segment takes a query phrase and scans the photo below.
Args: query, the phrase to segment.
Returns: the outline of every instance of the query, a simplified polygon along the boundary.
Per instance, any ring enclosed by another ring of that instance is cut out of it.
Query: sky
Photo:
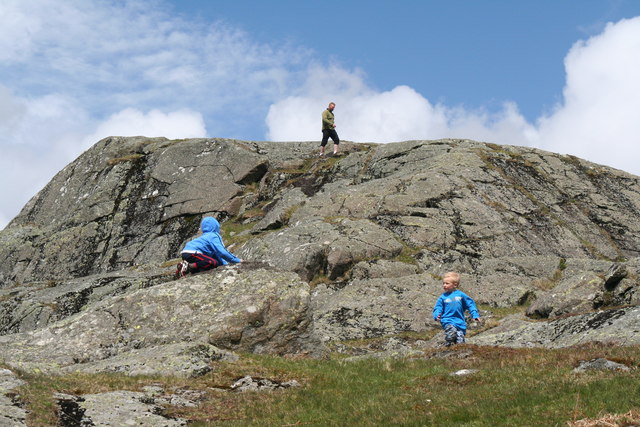
[[[169,138],[213,137],[281,141],[320,141],[320,115],[330,101],[335,102],[336,128],[342,140],[382,143],[418,139],[461,138],[495,143],[533,147],[578,157],[640,175],[640,39],[640,0],[323,0],[19,0],[0,0],[0,228],[4,227],[56,173],[99,140],[108,136],[163,136]]]

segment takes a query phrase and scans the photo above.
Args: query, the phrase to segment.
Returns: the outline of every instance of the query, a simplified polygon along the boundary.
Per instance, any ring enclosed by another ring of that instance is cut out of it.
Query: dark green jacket
[[[334,128],[334,116],[333,112],[328,109],[325,109],[322,114],[322,130],[330,130]]]

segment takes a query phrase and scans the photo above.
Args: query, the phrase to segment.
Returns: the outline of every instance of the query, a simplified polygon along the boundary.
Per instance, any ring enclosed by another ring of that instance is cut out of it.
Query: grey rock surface
[[[133,425],[137,426],[160,427],[187,426],[187,421],[183,419],[174,419],[163,415],[163,408],[154,403],[150,403],[147,395],[143,392],[119,391],[91,394],[81,396],[65,395],[60,394],[56,397],[61,410],[60,425],[103,426],[126,426]]]
[[[100,373],[105,372],[121,373],[131,376],[143,375],[152,376],[198,377],[212,371],[211,363],[217,361],[237,361],[239,356],[231,352],[219,349],[209,344],[201,343],[181,342],[183,343],[170,344],[131,350],[106,359],[97,361],[70,365],[61,371],[66,372]]]
[[[640,307],[629,307],[601,311],[567,317],[545,322],[534,322],[515,317],[506,318],[499,326],[469,338],[468,342],[473,344],[522,348],[540,347],[545,348],[563,348],[593,342],[607,343],[617,345],[640,345]]]
[[[210,368],[218,350],[279,354],[304,353],[321,356],[330,342],[434,330],[430,309],[441,290],[441,275],[450,269],[462,273],[461,288],[487,309],[528,307],[528,318],[512,318],[472,338],[493,345],[562,347],[591,341],[634,342],[640,296],[640,187],[636,176],[575,158],[524,147],[505,146],[455,139],[377,144],[345,143],[342,157],[318,159],[316,142],[252,142],[212,138],[181,140],[112,137],[100,141],[59,173],[0,234],[0,359],[10,366],[64,372],[76,369],[125,373],[152,372],[191,376]],[[197,235],[200,218],[210,214],[219,219],[233,252],[249,262],[174,281],[170,272],[184,243]],[[181,351],[202,345],[206,350],[193,357]]]
[[[173,279],[166,271],[153,272],[118,271],[62,281],[55,281],[35,282],[27,286],[15,287],[0,289],[0,334],[6,334],[30,331],[45,327],[49,324],[78,313],[88,306],[108,298],[140,289],[147,288]]]
[[[431,328],[440,327],[431,320],[431,314],[435,301],[442,291],[439,282],[429,275],[421,274],[387,279],[381,278],[365,280],[360,279],[349,282],[346,286],[339,288],[328,285],[319,285],[313,290],[311,310],[313,314],[313,334],[321,342],[379,337],[410,331],[424,331]]]
[[[231,385],[230,389],[237,392],[266,391],[272,391],[285,389],[293,387],[300,387],[299,381],[294,380],[286,381],[284,382],[276,381],[265,378],[254,378],[250,376],[246,376],[239,379]]]
[[[579,373],[596,370],[596,371],[609,370],[630,371],[629,367],[623,364],[615,362],[602,358],[599,358],[591,360],[585,361],[581,361],[579,365],[575,368],[574,368],[573,372]]]
[[[226,267],[202,274],[123,294],[99,302],[76,314],[38,330],[17,334],[0,336],[0,358],[10,365],[27,369],[37,368],[42,371],[57,372],[60,368],[100,361],[117,356],[128,366],[138,366],[134,350],[147,349],[139,357],[152,352],[151,347],[187,342],[206,343],[226,349],[279,354],[300,351],[307,344],[298,337],[308,321],[309,286],[293,273],[264,270],[241,270],[237,267]],[[178,358],[174,361],[176,374],[180,374],[184,368],[183,362]],[[162,361],[163,349],[157,349],[156,364]],[[106,362],[104,369],[108,371],[116,369]]]
[[[15,427],[26,426],[26,411],[23,406],[24,406],[17,397],[16,389],[25,384],[24,381],[20,380],[13,372],[7,369],[0,368],[0,426],[8,426]]]
[[[21,214],[12,221],[0,238],[0,253],[7,261],[0,269],[3,278],[10,281],[55,280],[117,270],[140,263],[170,258],[187,237],[197,232],[198,222],[192,216],[215,211],[233,212],[246,184],[259,181],[267,170],[267,158],[245,143],[213,139],[203,139],[170,141],[163,138],[105,138],[58,173],[48,185],[26,205]]]

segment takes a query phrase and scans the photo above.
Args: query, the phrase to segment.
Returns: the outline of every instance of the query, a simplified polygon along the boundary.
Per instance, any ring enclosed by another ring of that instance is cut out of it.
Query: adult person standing
[[[331,138],[334,144],[333,154],[335,155],[338,153],[338,149],[340,141],[337,133],[335,129],[336,128],[333,110],[334,110],[336,104],[334,102],[330,102],[326,110],[323,111],[322,116],[322,133],[323,135],[321,145],[320,156],[325,156],[325,147],[327,143],[329,138]]]

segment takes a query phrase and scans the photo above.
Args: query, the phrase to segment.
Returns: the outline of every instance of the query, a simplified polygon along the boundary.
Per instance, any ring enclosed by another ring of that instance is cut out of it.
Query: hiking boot
[[[177,266],[176,273],[175,271],[175,276],[176,278],[185,277],[188,271],[189,267],[189,265],[187,261],[181,261]]]

